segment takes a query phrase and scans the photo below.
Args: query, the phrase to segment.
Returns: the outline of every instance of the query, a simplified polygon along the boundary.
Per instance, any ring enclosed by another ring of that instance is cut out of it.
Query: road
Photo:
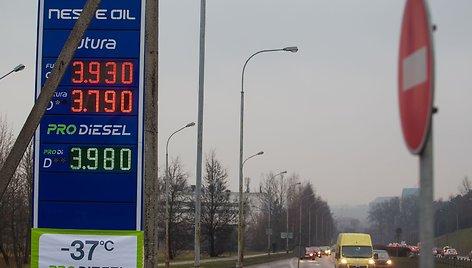
[[[331,257],[327,257],[325,256],[312,261],[313,260],[300,260],[300,268],[307,268],[311,267],[322,268],[333,268],[334,266],[332,260],[331,262]],[[297,268],[297,258],[293,258],[285,260],[284,260],[268,263],[249,266],[247,267],[256,268]]]

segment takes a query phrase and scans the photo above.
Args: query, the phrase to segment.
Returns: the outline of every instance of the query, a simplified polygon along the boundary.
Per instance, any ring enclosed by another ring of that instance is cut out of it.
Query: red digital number
[[[98,90],[88,90],[88,94],[87,94],[88,96],[95,95],[95,112],[100,112],[100,108],[99,110],[100,104],[99,106],[100,102],[100,91]]]
[[[120,111],[126,113],[128,113],[132,112],[133,107],[132,102],[133,97],[132,95],[132,91],[129,90],[125,90],[121,92],[121,107]]]
[[[106,90],[104,94],[104,99],[105,103],[111,105],[111,107],[104,107],[104,111],[106,112],[110,112],[112,113],[116,111],[116,92],[113,90]]]
[[[84,79],[84,63],[81,61],[74,61],[72,64],[73,69],[72,82],[75,83],[82,83]]]
[[[133,82],[133,63],[131,62],[123,62],[121,68],[121,80],[122,84],[132,84]]]
[[[108,69],[107,74],[112,77],[109,78],[108,77],[105,79],[105,83],[108,84],[115,84],[116,82],[116,76],[117,66],[116,62],[106,62],[105,66],[107,67],[111,67],[111,70],[109,70]]]
[[[91,61],[93,62],[90,62],[88,68],[89,66],[88,71],[90,75],[90,79],[88,81],[89,83],[94,84],[98,84],[100,81],[100,63],[95,61]]]
[[[72,99],[73,101],[71,107],[71,111],[74,112],[82,112],[83,108],[83,94],[82,90],[73,90],[71,96],[72,94]]]

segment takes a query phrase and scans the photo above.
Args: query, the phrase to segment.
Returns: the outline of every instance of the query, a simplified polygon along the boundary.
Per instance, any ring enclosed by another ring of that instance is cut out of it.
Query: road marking
[[[413,88],[413,87],[421,84],[427,81],[427,48],[428,47],[424,46],[417,50],[408,56],[403,59],[402,64],[402,70],[403,80],[402,87],[403,91],[406,91]]]

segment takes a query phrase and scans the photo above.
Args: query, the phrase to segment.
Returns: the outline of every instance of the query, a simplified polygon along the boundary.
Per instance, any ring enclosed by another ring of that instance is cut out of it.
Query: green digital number
[[[89,165],[87,165],[87,168],[91,170],[96,170],[98,167],[99,160],[99,156],[98,149],[96,148],[88,148],[87,151],[87,160],[89,161]],[[91,163],[90,165],[90,161],[92,161]]]
[[[73,147],[70,151],[72,158],[70,164],[71,169],[76,170],[82,169],[81,168],[81,148]],[[77,153],[78,154],[74,156],[75,153]]]
[[[106,170],[113,170],[115,165],[114,166],[115,159],[114,161],[115,155],[115,150],[112,148],[105,148],[104,151],[104,159],[103,163],[105,171]]]
[[[126,148],[122,148],[120,152],[120,169],[123,170],[130,170],[131,168],[131,150]],[[126,153],[126,157],[125,159],[125,155]]]

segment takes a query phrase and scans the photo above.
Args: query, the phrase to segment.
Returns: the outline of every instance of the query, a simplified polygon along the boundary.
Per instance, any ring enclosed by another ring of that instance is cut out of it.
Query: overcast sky
[[[205,153],[214,148],[217,157],[228,170],[231,190],[237,191],[238,180],[241,71],[244,63],[251,54],[260,50],[297,45],[299,53],[279,52],[259,54],[248,63],[245,75],[245,157],[264,150],[264,155],[250,160],[245,165],[245,176],[251,177],[252,190],[257,190],[262,175],[288,170],[289,175],[298,174],[303,181],[310,181],[320,195],[332,205],[368,203],[376,197],[400,195],[403,187],[418,187],[419,159],[409,153],[404,143],[400,125],[397,92],[398,49],[404,0],[207,0],[207,11],[203,147]],[[451,194],[457,194],[459,185],[465,176],[472,177],[472,0],[429,0],[432,20],[439,28],[434,35],[436,71],[435,105],[440,109],[434,120],[434,150],[435,198],[447,198]],[[197,118],[199,27],[200,0],[160,0],[159,38],[159,145],[160,167],[164,164],[166,140],[172,132]],[[2,0],[0,4],[0,76],[21,62],[27,66],[25,70],[11,75],[0,81],[0,115],[4,116],[18,134],[34,102],[35,56],[37,20],[37,0]],[[180,157],[191,177],[191,185],[195,182],[197,128],[193,127],[173,137],[169,149],[171,158]]]

